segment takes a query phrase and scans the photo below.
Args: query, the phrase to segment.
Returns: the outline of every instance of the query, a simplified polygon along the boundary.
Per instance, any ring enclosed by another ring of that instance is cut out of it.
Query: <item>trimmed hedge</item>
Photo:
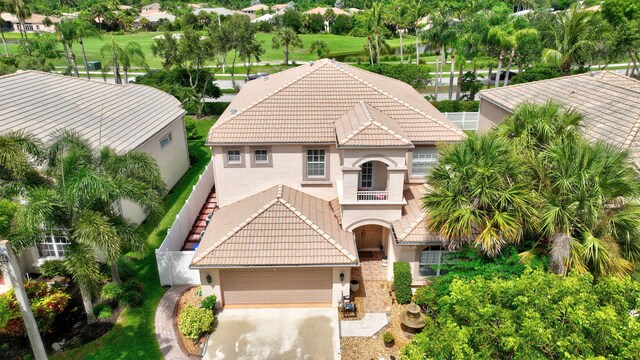
[[[412,277],[411,270],[410,266],[408,262],[395,262],[393,266],[394,274],[395,292],[398,303],[402,304],[406,304],[411,301],[412,293],[411,287],[412,281]]]
[[[208,102],[204,104],[202,111],[202,116],[212,116],[221,115],[229,105],[229,102]],[[197,115],[197,103],[192,102],[188,102],[182,105],[189,115]]]
[[[473,101],[451,100],[443,100],[439,101],[431,101],[429,102],[441,112],[479,112],[479,101]]]
[[[214,309],[217,301],[217,299],[215,295],[211,295],[204,298],[201,303],[201,307],[205,309],[212,310]]]

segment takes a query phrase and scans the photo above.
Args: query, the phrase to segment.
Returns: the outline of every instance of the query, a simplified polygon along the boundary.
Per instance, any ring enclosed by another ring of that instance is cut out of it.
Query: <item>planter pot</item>
[[[351,280],[350,283],[350,290],[352,294],[357,293],[357,292],[359,289],[359,281],[357,280]]]
[[[387,347],[393,347],[395,343],[395,340],[393,340],[389,342],[384,342],[384,345]]]

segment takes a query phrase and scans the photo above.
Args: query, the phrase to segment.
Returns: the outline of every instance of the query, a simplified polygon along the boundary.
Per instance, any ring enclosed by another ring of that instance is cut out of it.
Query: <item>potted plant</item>
[[[359,288],[359,281],[357,280],[351,280],[350,283],[350,290],[352,294],[358,293],[357,292]]]
[[[394,336],[390,331],[386,331],[383,335],[383,341],[386,347],[390,347],[394,346],[395,342],[395,340]]]

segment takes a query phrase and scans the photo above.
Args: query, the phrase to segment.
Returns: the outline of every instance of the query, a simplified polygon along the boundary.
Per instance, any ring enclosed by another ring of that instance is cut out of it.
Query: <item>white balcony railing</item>
[[[357,200],[360,201],[384,201],[388,200],[389,191],[362,191],[358,190],[357,193]]]

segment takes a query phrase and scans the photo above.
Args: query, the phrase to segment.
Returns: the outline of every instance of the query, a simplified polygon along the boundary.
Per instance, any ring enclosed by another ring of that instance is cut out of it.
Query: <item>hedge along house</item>
[[[405,83],[337,62],[324,59],[247,83],[211,129],[208,140],[213,152],[214,173],[219,210],[214,211],[189,267],[199,271],[204,295],[216,294],[220,306],[336,305],[343,294],[348,296],[351,270],[358,267],[362,256],[374,253],[387,256],[390,265],[395,261],[408,261],[411,265],[415,285],[424,283],[426,276],[437,275],[432,268],[440,258],[442,239],[426,230],[426,216],[421,212],[420,197],[424,191],[425,172],[438,160],[436,144],[462,141],[466,135],[411,87]],[[383,270],[388,279],[392,279],[392,266]]]
[[[150,154],[158,162],[162,177],[168,189],[173,187],[190,166],[183,117],[185,112],[178,100],[162,91],[146,86],[128,84],[124,85],[111,84],[35,71],[20,72],[0,77],[0,133],[23,131],[33,134],[44,142],[48,141],[51,134],[58,130],[66,129],[76,131],[85,137],[95,146],[111,147],[120,153],[136,150]],[[43,234],[43,241],[39,246],[27,249],[21,254],[22,272],[34,272],[45,260],[62,258],[69,243],[63,234]],[[144,220],[143,210],[128,201],[120,201],[116,206],[126,217],[138,223]]]

